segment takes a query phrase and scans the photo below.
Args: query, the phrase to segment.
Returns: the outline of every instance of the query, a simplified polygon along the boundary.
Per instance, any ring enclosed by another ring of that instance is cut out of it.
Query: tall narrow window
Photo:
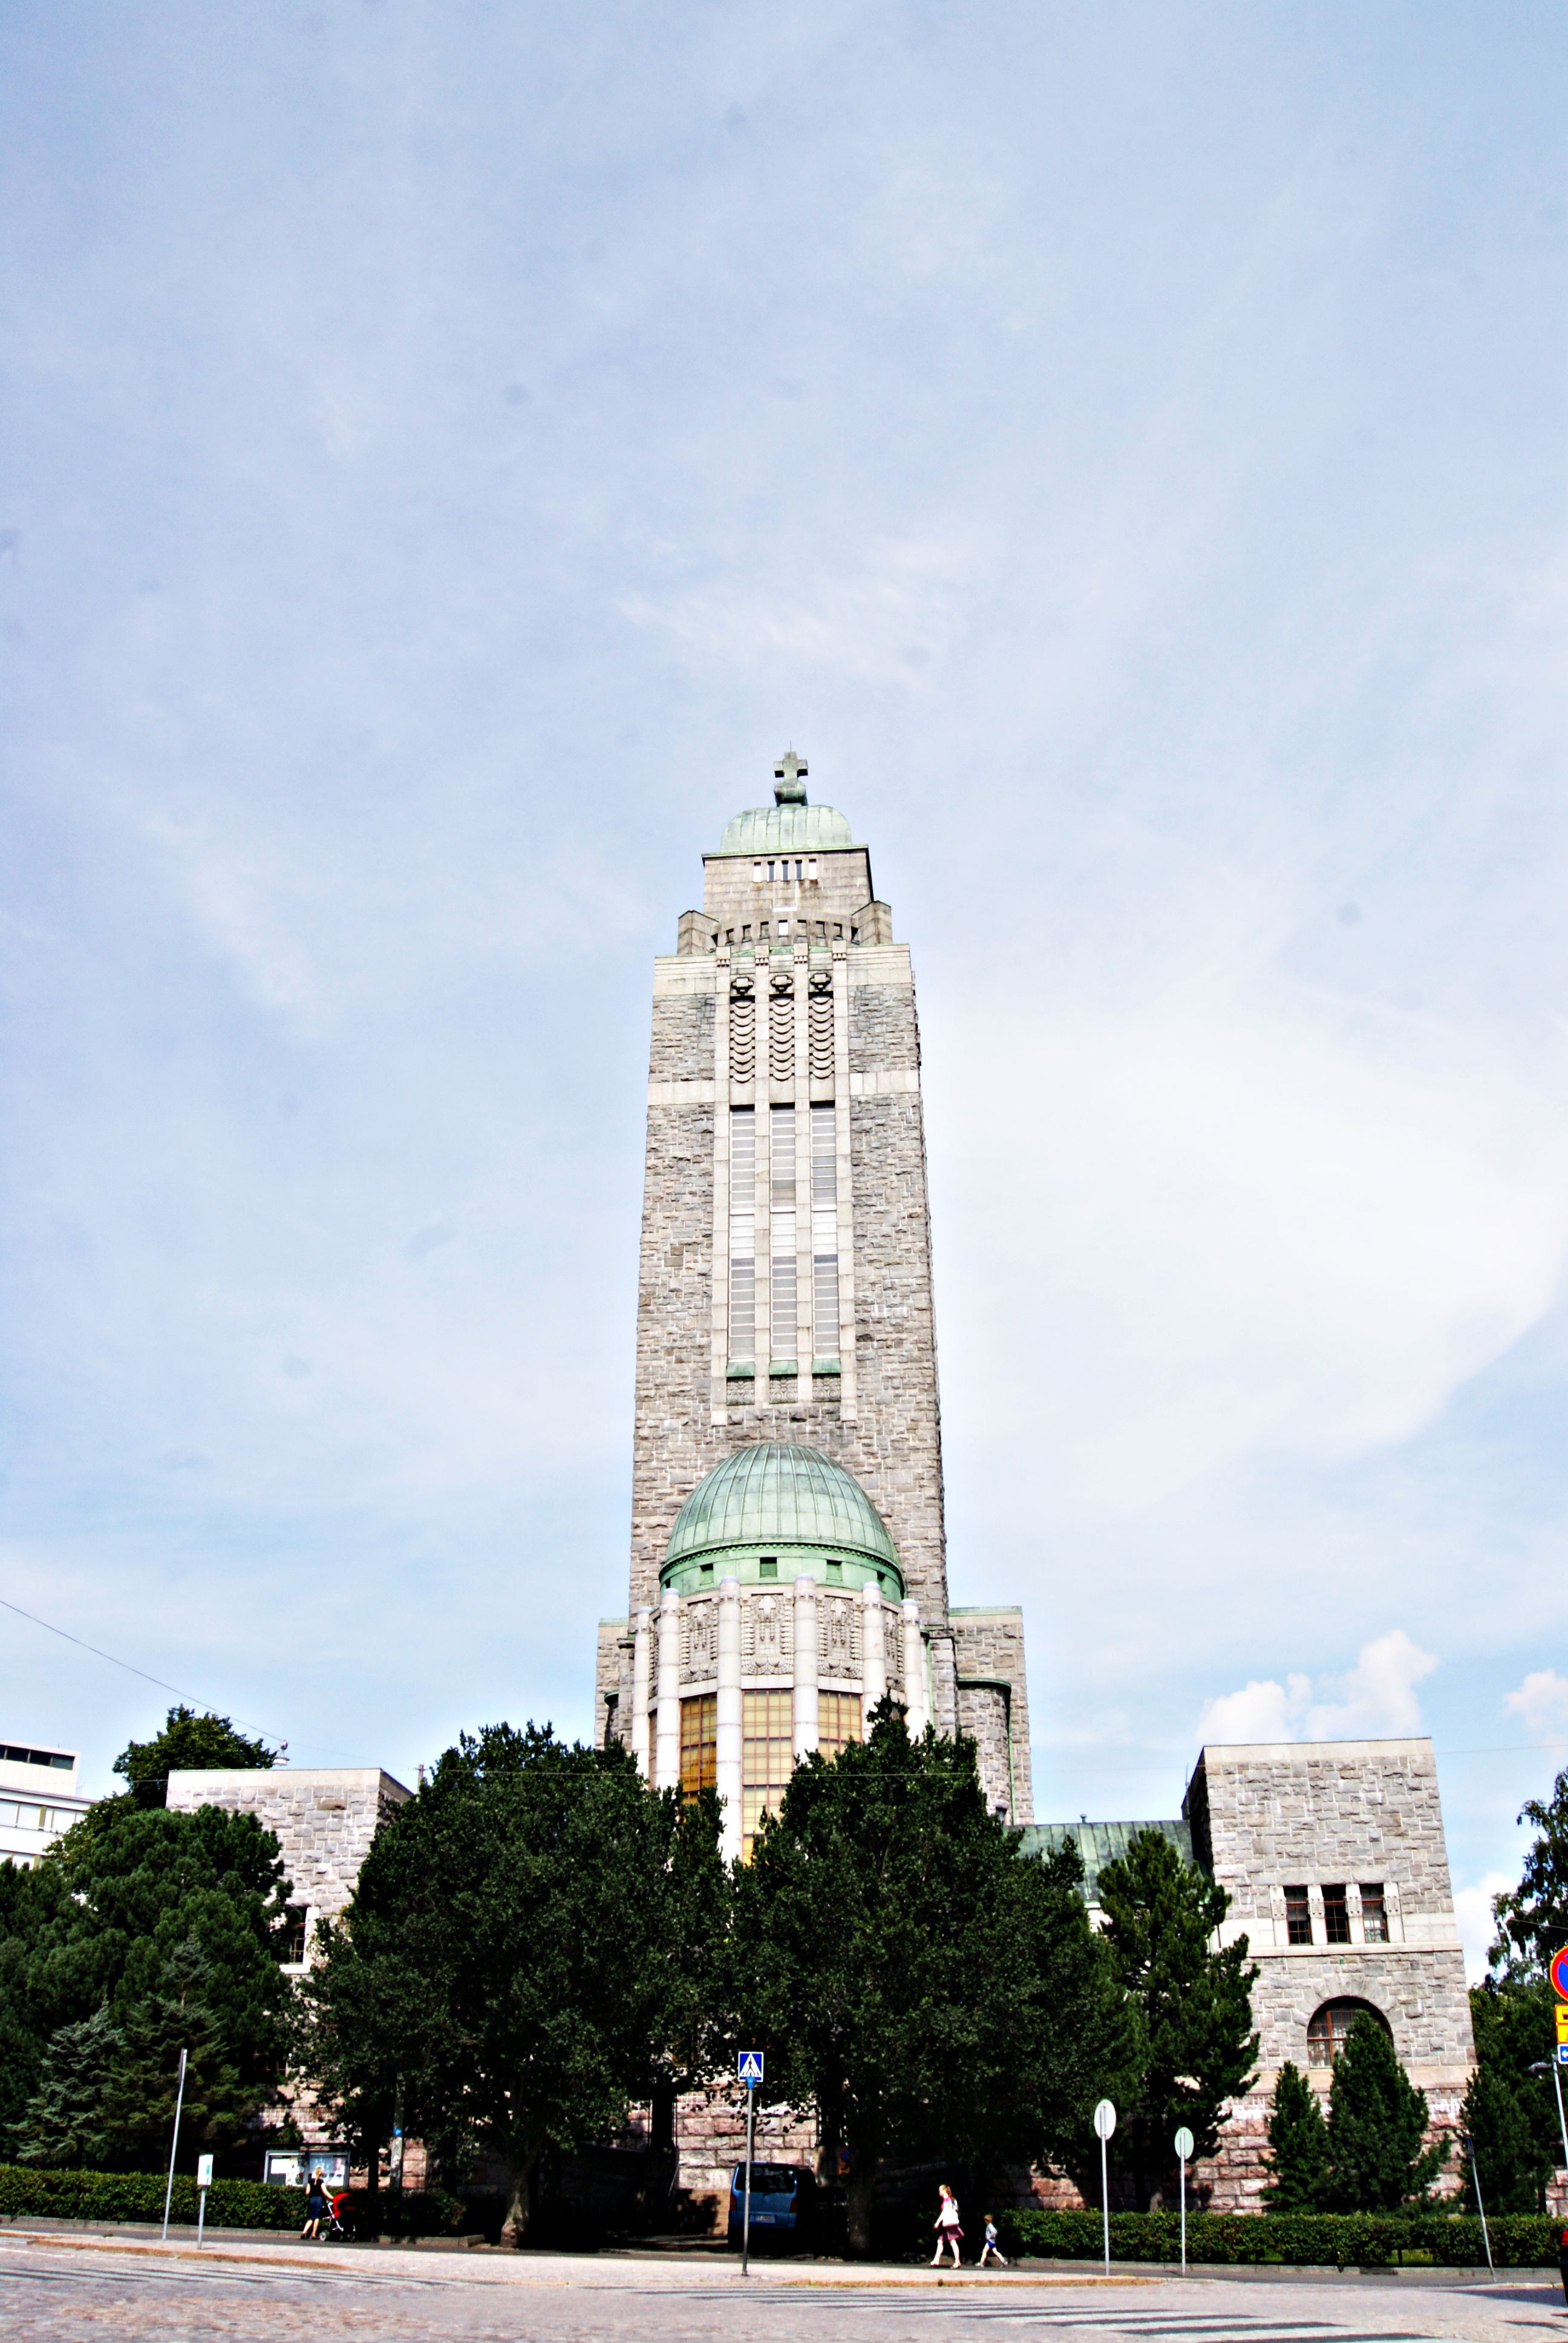
[[[701,1791],[717,1785],[717,1694],[703,1694],[680,1701],[680,1777],[683,1798],[695,1798]]]
[[[837,1357],[839,1344],[839,1310],[838,1252],[836,1110],[832,1102],[810,1106],[811,1155],[811,1229],[813,1268],[813,1346],[817,1357]]]
[[[1312,1935],[1308,1888],[1303,1885],[1284,1886],[1288,1944],[1312,1944]]]
[[[862,1739],[862,1704],[859,1694],[824,1690],[819,1692],[819,1749],[823,1757],[831,1760],[850,1744]]]
[[[1324,1929],[1326,1942],[1332,1944],[1345,1944],[1351,1941],[1347,1893],[1343,1884],[1323,1885]]]
[[[756,1217],[756,1111],[740,1107],[730,1113],[730,1181],[729,1248],[729,1362],[739,1365],[753,1363],[756,1353],[756,1289],[755,1237]]]
[[[744,1693],[742,1702],[742,1857],[750,1861],[755,1835],[763,1815],[776,1811],[793,1766],[792,1694],[787,1690]]]
[[[1368,1943],[1385,1943],[1389,1941],[1388,1924],[1384,1884],[1362,1882],[1360,1887],[1364,1940]]]
[[[779,1361],[794,1358],[797,1349],[797,1236],[795,1136],[795,1108],[791,1105],[776,1105],[770,1109],[770,1169],[771,1355]]]

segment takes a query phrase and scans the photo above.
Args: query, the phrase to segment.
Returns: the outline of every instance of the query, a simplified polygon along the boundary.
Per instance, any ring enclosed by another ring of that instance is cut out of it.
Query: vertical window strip
[[[730,1110],[729,1221],[729,1359],[735,1365],[753,1363],[756,1353],[756,1289],[755,1237],[756,1217],[756,1111],[749,1107]]]
[[[680,1781],[683,1798],[693,1799],[704,1789],[717,1785],[717,1694],[706,1694],[683,1699],[680,1705]]]
[[[742,1859],[750,1861],[755,1835],[764,1814],[776,1812],[793,1767],[792,1695],[788,1690],[742,1694]]]
[[[839,1345],[839,1306],[838,1258],[837,1155],[836,1107],[829,1103],[810,1106],[811,1164],[811,1226],[813,1269],[813,1354],[823,1357],[837,1357]]]
[[[858,1694],[823,1690],[819,1692],[819,1750],[825,1759],[831,1760],[851,1743],[857,1743],[862,1739],[862,1703]]]
[[[794,1358],[798,1343],[796,1132],[795,1107],[787,1104],[770,1108],[769,1213],[771,1278],[771,1353],[776,1359]]]

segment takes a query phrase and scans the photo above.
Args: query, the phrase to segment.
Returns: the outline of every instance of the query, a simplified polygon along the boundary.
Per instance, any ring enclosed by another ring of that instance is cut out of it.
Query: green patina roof
[[[719,854],[760,854],[780,851],[813,851],[848,849],[854,843],[848,818],[829,805],[787,802],[769,807],[748,809],[737,815],[726,825],[719,850]]]
[[[1131,1836],[1140,1832],[1157,1832],[1172,1842],[1187,1864],[1194,1860],[1190,1827],[1185,1819],[1030,1825],[1023,1829],[1020,1853],[1043,1855],[1051,1853],[1070,1838],[1077,1843],[1083,1866],[1083,1894],[1088,1904],[1096,1903],[1100,1872],[1110,1861],[1124,1859]]]
[[[884,1523],[854,1477],[821,1452],[792,1443],[759,1442],[740,1448],[707,1475],[683,1504],[669,1539],[665,1567],[722,1549],[747,1546],[816,1547],[898,1566],[896,1548]]]

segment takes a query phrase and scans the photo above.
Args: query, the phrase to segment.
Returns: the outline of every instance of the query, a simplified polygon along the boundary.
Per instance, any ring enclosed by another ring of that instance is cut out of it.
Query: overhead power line
[[[206,1713],[214,1715],[225,1714],[213,1704],[137,1667],[26,1610],[5,1598],[0,1596],[0,1606],[88,1652],[94,1655],[129,1673]],[[251,1730],[263,1731],[266,1729],[251,1725]]]

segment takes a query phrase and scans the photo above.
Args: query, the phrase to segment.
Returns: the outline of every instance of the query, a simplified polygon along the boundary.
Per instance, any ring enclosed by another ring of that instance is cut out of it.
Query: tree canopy
[[[1552,1953],[1568,1942],[1568,1768],[1557,1774],[1549,1800],[1527,1800],[1517,1819],[1534,1826],[1538,1835],[1526,1855],[1519,1886],[1493,1899],[1498,1936],[1491,1950],[1492,1967],[1503,1976],[1524,1981],[1543,1977]]]
[[[1230,1896],[1156,1830],[1133,1834],[1125,1856],[1101,1867],[1097,1888],[1114,1974],[1136,2007],[1141,2033],[1141,2076],[1128,2121],[1117,2133],[1118,2158],[1131,2169],[1140,2208],[1146,2207],[1155,2181],[1175,2174],[1174,2132],[1182,2124],[1191,2128],[1198,2157],[1214,2154],[1226,2102],[1251,2088],[1260,2041],[1251,2025],[1251,1989],[1258,1975],[1244,1935],[1221,1948],[1216,1936],[1229,1908]]]
[[[167,1777],[175,1770],[272,1768],[279,1754],[259,1739],[250,1739],[236,1730],[229,1718],[180,1705],[169,1709],[163,1729],[146,1743],[131,1742],[114,1762],[114,1772],[126,1779],[130,1795],[144,1806],[163,1807],[166,1803]]]
[[[387,2136],[396,2106],[407,2132],[427,2141],[443,2169],[463,2177],[479,2151],[498,2158],[508,2174],[508,2236],[525,2233],[546,2160],[583,2148],[624,2124],[630,2101],[707,2062],[705,2034],[724,1892],[716,1795],[683,1805],[678,1793],[649,1794],[627,1751],[561,1744],[548,1728],[498,1725],[460,1738],[375,1840],[342,1922],[322,1930],[323,1957],[307,1987],[314,2016],[307,2058],[316,2082],[370,2147]]]
[[[169,2096],[180,2046],[201,2051],[201,2086],[211,2104],[184,2137],[224,2147],[273,2096],[286,2057],[287,1986],[280,1972],[287,1887],[275,1839],[253,1816],[214,1808],[178,1814],[118,1798],[100,1802],[28,1872],[0,1865],[0,2117],[18,2149],[44,2137],[101,2143],[92,2160],[124,2165],[141,2154],[146,2108],[162,2105],[151,2076],[160,2058],[169,2066]],[[169,2061],[161,2039],[167,2024],[186,2029]]]
[[[830,1762],[814,1755],[796,1766],[777,1814],[761,1824],[751,1863],[736,1873],[734,1963],[736,2015],[748,2040],[769,2051],[769,2099],[815,2103],[828,2152],[847,2151],[851,2249],[869,2249],[871,2188],[886,2163],[947,2157],[953,2177],[989,2181],[1001,2167],[1067,2156],[1108,2080],[1124,2072],[1134,2047],[1106,1952],[1089,1926],[1075,1848],[1040,1861],[1020,1859],[1017,1836],[990,1813],[978,1780],[973,1743],[927,1735],[911,1743],[901,1713],[886,1704],[865,1743],[852,1743]]]
[[[1410,2083],[1386,2027],[1369,2012],[1362,2012],[1353,2018],[1344,2047],[1334,2059],[1327,2122],[1329,2172],[1322,2209],[1349,2212],[1391,2211],[1422,2197],[1448,2156],[1446,2140],[1423,2147],[1429,2112],[1425,2094]]]
[[[1263,2197],[1270,2209],[1283,2212],[1313,2212],[1321,2209],[1327,2191],[1328,2138],[1322,2104],[1307,2076],[1288,2060],[1281,2068],[1271,2097],[1267,2128],[1269,2147],[1266,2161],[1270,2176]]]

